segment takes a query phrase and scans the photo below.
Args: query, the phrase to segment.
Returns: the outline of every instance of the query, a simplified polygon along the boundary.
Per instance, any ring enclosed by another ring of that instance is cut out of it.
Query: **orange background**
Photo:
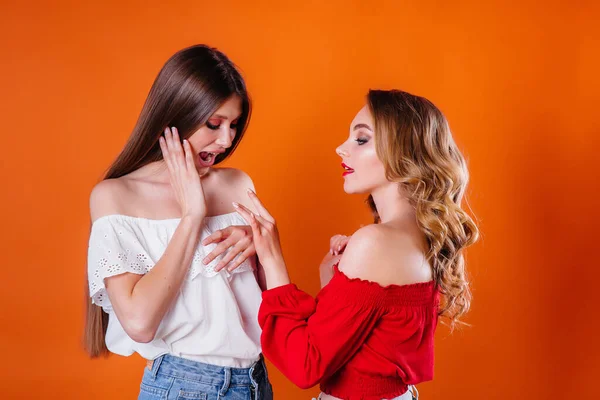
[[[137,395],[144,362],[137,356],[90,361],[82,351],[83,291],[89,223],[88,198],[91,189],[120,150],[133,126],[155,75],[171,53],[191,44],[208,43],[224,51],[242,68],[254,101],[254,113],[246,139],[228,164],[246,170],[253,178],[260,195],[278,219],[292,279],[313,295],[318,289],[318,264],[333,233],[349,233],[370,220],[362,197],[343,194],[340,163],[333,149],[346,138],[349,125],[369,88],[399,88],[431,98],[445,113],[471,168],[470,205],[482,228],[482,239],[468,254],[475,299],[468,320],[473,326],[450,335],[444,326],[437,331],[436,380],[419,386],[423,399],[599,398],[600,351],[597,340],[599,326],[594,294],[598,268],[599,181],[596,153],[599,145],[600,61],[599,7],[595,1],[502,2],[374,1],[289,2],[217,1],[203,5],[198,1],[85,4],[53,1],[54,5],[1,3],[0,117],[3,123],[1,184],[2,246],[0,369],[0,398],[94,399],[134,399]],[[308,399],[319,391],[297,389],[271,366],[270,371],[277,399]]]

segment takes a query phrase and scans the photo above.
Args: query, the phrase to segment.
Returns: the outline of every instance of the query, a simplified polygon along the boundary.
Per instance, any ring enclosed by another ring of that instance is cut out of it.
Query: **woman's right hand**
[[[335,235],[330,240],[330,249],[321,262],[319,269],[321,287],[327,285],[334,275],[333,267],[340,262],[343,253],[350,239],[350,237],[343,235]]]
[[[335,256],[343,253],[351,237],[344,235],[339,234],[334,236],[330,239],[330,250],[331,254]]]
[[[182,213],[182,217],[190,217],[196,220],[202,221],[206,214],[206,203],[202,186],[199,175],[194,162],[193,151],[188,141],[184,140],[182,146],[177,129],[174,127],[170,129],[166,128],[164,132],[164,137],[160,137],[159,141],[161,150],[169,171],[171,185],[175,193],[176,198],[181,208]]]

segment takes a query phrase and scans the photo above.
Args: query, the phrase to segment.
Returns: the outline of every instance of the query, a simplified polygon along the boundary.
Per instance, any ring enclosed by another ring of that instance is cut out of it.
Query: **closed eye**
[[[212,124],[208,121],[207,120],[206,125],[207,127],[212,130],[218,130],[221,126],[221,124],[217,124],[217,125]],[[230,125],[230,129],[237,129],[238,125],[237,121],[236,123],[231,123]]]
[[[206,123],[206,125],[207,127],[212,130],[218,130],[220,128],[220,124],[215,125],[211,124],[208,120]]]

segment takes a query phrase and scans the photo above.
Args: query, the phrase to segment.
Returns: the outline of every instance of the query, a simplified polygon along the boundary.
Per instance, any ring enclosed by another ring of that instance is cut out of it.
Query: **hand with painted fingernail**
[[[334,266],[340,262],[343,253],[350,238],[350,237],[343,235],[335,235],[330,240],[330,249],[324,257],[319,267],[319,272],[321,284],[321,287],[325,286],[330,281],[334,274]]]
[[[202,241],[202,245],[206,246],[212,244],[217,243],[217,245],[203,260],[204,265],[208,264],[221,255],[226,253],[216,266],[215,271],[220,271],[225,268],[230,272],[236,269],[246,260],[256,255],[255,247],[252,238],[252,230],[251,226],[246,225],[242,226],[230,226],[214,232]]]
[[[330,251],[332,255],[339,255],[343,253],[351,237],[344,235],[339,234],[334,236],[330,239]]]
[[[252,190],[248,190],[248,194],[257,211],[256,214],[246,207],[237,203],[232,203],[236,210],[246,221],[252,227],[253,240],[257,255],[265,273],[267,288],[272,288],[290,283],[289,278],[283,257],[277,225],[274,218],[264,206],[257,196]]]
[[[165,128],[164,135],[160,137],[159,142],[163,157],[169,171],[170,182],[181,209],[182,218],[190,217],[197,221],[201,222],[206,214],[206,202],[200,178],[194,162],[193,149],[188,141],[184,140],[182,145],[177,129],[173,128]]]

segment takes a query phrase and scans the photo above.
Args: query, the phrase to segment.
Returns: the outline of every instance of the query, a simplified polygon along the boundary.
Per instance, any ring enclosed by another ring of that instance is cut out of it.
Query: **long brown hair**
[[[163,159],[158,140],[166,127],[177,127],[181,139],[188,138],[204,124],[209,118],[226,100],[235,95],[239,96],[242,102],[242,113],[238,120],[236,135],[230,148],[216,157],[215,164],[220,163],[232,154],[243,137],[251,115],[251,101],[243,78],[233,62],[221,52],[205,45],[196,45],[184,49],[173,55],[161,69],[151,88],[136,124],[124,148],[109,168],[104,179],[117,178],[132,172],[152,162]],[[92,358],[108,353],[105,342],[105,336],[108,323],[108,316],[101,308],[92,303],[86,284],[87,304],[87,316],[85,324],[84,343],[85,349]]]
[[[463,250],[478,239],[478,229],[473,220],[461,207],[469,176],[465,160],[453,139],[447,120],[440,110],[427,99],[397,90],[370,90],[367,96],[367,104],[375,120],[376,149],[379,159],[383,162],[388,180],[400,183],[404,193],[415,208],[418,225],[426,237],[429,246],[427,258],[432,266],[434,279],[444,299],[439,314],[448,317],[452,328],[470,307],[471,295],[465,265]],[[367,201],[374,215],[375,223],[380,221],[373,199],[370,195]]]

